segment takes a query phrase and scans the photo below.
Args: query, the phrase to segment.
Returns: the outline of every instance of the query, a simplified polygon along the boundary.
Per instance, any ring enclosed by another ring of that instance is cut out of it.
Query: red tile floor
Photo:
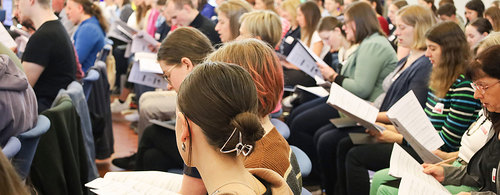
[[[102,178],[106,172],[112,171],[125,171],[122,169],[112,165],[111,160],[115,158],[120,157],[129,156],[137,151],[137,147],[138,141],[137,135],[130,127],[130,122],[126,121],[121,114],[112,114],[113,122],[114,148],[115,151],[110,158],[102,160],[97,160],[96,162],[99,173]]]

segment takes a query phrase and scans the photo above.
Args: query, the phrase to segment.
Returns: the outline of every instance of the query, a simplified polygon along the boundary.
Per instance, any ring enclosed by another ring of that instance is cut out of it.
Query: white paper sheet
[[[137,34],[133,35],[131,49],[131,53],[144,52],[151,52],[150,48],[148,47],[152,46],[155,47],[160,43],[157,41],[150,35],[145,31],[139,31]]]
[[[0,22],[0,42],[5,46],[10,49],[11,48],[17,48],[17,44],[16,43],[10,35],[4,26]]]
[[[301,85],[297,85],[296,87],[301,90],[303,90],[315,95],[319,97],[325,97],[329,95],[329,92],[325,89],[324,88],[319,86],[315,87],[305,87]]]
[[[135,194],[168,195],[178,194],[177,193],[180,189],[182,179],[182,175],[163,172],[155,171],[140,171],[136,172],[109,172],[102,178],[98,178],[84,185],[90,188],[94,193],[102,195],[113,194]]]
[[[375,124],[375,123],[379,110],[368,102],[358,97],[335,83],[332,83],[330,91],[330,95],[327,101],[327,103],[352,119],[356,121],[365,127],[369,129],[376,129],[380,131],[384,130],[385,128]]]
[[[139,52],[135,54],[135,60],[140,62],[139,63],[140,71],[146,73],[151,73],[162,74],[163,76],[163,71],[161,68],[160,64],[157,62],[155,53]]]
[[[409,195],[434,194],[438,195],[441,194],[450,194],[435,178],[423,172],[423,167],[414,159],[405,150],[395,143],[391,154],[389,174],[393,176],[402,178],[399,188],[399,194]]]
[[[437,149],[445,143],[440,137],[425,113],[413,92],[414,91],[410,91],[397,102],[388,110],[387,115],[396,128],[404,137],[412,147],[417,152],[424,162],[429,163],[436,163],[442,161],[442,160],[431,152]]]
[[[129,82],[136,83],[156,88],[166,89],[167,87],[167,83],[163,77],[157,74],[151,73],[147,73],[141,72],[139,66],[141,66],[136,61],[133,65],[129,75],[128,80]]]
[[[316,76],[322,79],[323,79],[323,77],[316,62],[316,58],[320,59],[319,58],[319,57],[314,58],[315,54],[312,52],[299,40],[292,49],[288,55],[286,59],[289,62],[295,65],[296,66],[305,73],[312,77],[313,79]],[[322,60],[320,60],[321,64]]]

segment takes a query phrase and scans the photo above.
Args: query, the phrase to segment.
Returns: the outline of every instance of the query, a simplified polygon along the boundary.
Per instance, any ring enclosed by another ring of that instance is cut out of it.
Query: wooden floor
[[[106,172],[112,171],[125,171],[122,169],[112,165],[111,160],[115,158],[120,157],[129,156],[137,151],[138,141],[137,135],[130,127],[130,122],[126,121],[121,114],[112,114],[113,122],[114,147],[114,153],[110,158],[102,160],[97,160],[96,162],[99,173],[102,178]]]

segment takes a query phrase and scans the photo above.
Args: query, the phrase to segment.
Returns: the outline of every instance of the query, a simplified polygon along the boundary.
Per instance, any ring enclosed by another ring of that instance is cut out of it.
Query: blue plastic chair
[[[92,83],[99,79],[100,75],[99,72],[93,69],[90,69],[86,76],[82,79],[83,83],[82,81],[83,90],[85,95],[86,100],[88,100],[92,87]]]
[[[31,164],[35,154],[40,137],[42,135],[47,132],[51,124],[49,119],[45,116],[39,114],[36,126],[32,129],[25,132],[17,136],[17,137],[21,143],[20,151],[16,154],[12,160],[14,166],[23,180],[26,178],[29,173],[31,166]]]
[[[4,147],[3,146],[2,151],[7,158],[10,159],[13,157],[20,151],[21,147],[21,143],[18,138],[14,137],[10,137],[8,141]]]
[[[312,193],[306,189],[307,188],[302,187],[301,195],[312,195]]]
[[[271,122],[276,128],[279,133],[286,139],[290,136],[290,131],[289,127],[285,123],[280,120],[275,118],[270,118]]]
[[[307,177],[310,173],[312,168],[312,164],[310,159],[306,154],[306,153],[302,151],[302,150],[295,146],[290,146],[290,147],[294,153],[298,162],[301,173],[303,177]]]

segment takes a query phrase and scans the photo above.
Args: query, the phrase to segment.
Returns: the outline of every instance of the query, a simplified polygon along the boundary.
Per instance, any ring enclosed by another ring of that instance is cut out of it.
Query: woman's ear
[[[181,59],[181,63],[184,65],[186,65],[188,71],[191,72],[194,67],[193,63],[192,62],[189,58],[185,57],[182,57]]]
[[[179,135],[179,137],[182,142],[186,142],[186,140],[188,140],[191,133],[189,132],[191,131],[189,123],[189,119],[187,119],[183,113],[179,112],[177,113],[178,121],[178,122],[180,126],[179,130],[181,131]]]

